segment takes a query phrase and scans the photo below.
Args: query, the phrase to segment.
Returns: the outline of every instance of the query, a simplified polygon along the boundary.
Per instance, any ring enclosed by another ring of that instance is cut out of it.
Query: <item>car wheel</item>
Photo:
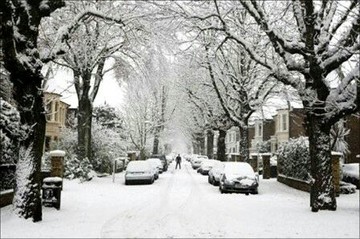
[[[248,192],[245,193],[248,197],[249,193]]]
[[[258,190],[256,189],[251,193],[254,194],[258,194]]]
[[[127,180],[125,180],[125,185],[129,185],[129,181]]]

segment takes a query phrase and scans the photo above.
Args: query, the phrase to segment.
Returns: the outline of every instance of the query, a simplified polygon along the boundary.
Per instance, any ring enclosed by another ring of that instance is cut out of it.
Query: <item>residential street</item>
[[[220,194],[218,188],[207,183],[207,177],[199,174],[191,168],[190,163],[184,162],[181,170],[174,170],[175,164],[171,164],[168,171],[161,174],[158,180],[151,185],[124,185],[124,173],[118,173],[113,184],[112,177],[96,178],[89,182],[79,183],[75,180],[64,182],[64,189],[62,193],[62,203],[60,212],[53,208],[44,207],[42,222],[34,224],[30,220],[26,221],[18,218],[10,212],[12,207],[8,206],[1,209],[1,238],[73,238],[77,237],[88,238],[190,238],[222,238],[226,237],[239,238],[258,238],[262,237],[271,238],[307,238],[359,238],[359,191],[350,195],[341,195],[337,198],[338,208],[336,212],[326,211],[311,213],[309,206],[309,194],[291,188],[279,183],[275,179],[267,180],[260,179],[259,195],[231,194]]]

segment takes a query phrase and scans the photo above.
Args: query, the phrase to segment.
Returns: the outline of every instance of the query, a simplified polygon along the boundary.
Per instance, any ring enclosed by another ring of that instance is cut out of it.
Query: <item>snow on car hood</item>
[[[236,174],[226,174],[226,179],[236,181],[242,182],[251,181],[251,185],[256,179],[255,176],[247,176]]]

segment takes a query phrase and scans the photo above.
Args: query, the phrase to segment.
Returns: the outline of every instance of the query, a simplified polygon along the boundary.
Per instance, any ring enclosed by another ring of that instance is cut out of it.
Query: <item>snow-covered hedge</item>
[[[279,174],[282,174],[286,176],[295,178],[306,181],[310,172],[310,157],[307,137],[300,137],[295,139],[290,139],[289,142],[282,144],[279,148],[277,152],[277,162],[278,170]]]
[[[343,164],[342,167],[342,180],[349,183],[353,184],[358,188],[360,188],[359,171],[359,164],[357,163],[352,163],[350,164]]]
[[[15,186],[15,165],[17,164],[19,157],[19,141],[24,137],[26,132],[24,127],[21,126],[20,121],[20,117],[19,113],[16,108],[0,97],[0,141],[1,146],[0,169],[0,179],[1,177],[0,191],[8,189],[13,189]]]
[[[25,134],[25,127],[22,127],[20,123],[20,115],[16,108],[1,98],[0,99],[0,131],[1,147],[1,151],[0,164],[16,164],[18,159],[19,147],[19,141]]]

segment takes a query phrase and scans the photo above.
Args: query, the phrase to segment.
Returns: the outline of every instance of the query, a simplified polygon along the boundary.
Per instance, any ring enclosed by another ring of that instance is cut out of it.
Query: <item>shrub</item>
[[[279,173],[284,175],[290,177],[296,178],[302,180],[308,180],[308,176],[310,173],[310,157],[307,137],[300,137],[295,139],[290,139],[289,142],[282,144],[279,148],[277,152],[278,164],[278,169]]]
[[[263,141],[256,143],[256,148],[259,153],[267,153],[271,151],[271,145],[270,140],[266,140],[268,141]]]
[[[75,154],[70,156],[71,157],[66,157],[65,162],[65,170],[64,177],[68,179],[73,179],[78,178],[82,182],[91,180],[93,177],[93,168],[90,162],[87,158],[80,160],[79,161]]]
[[[118,129],[105,127],[101,125],[94,123],[93,126],[92,139],[93,137],[92,144],[92,154],[93,158],[91,164],[92,162],[93,167],[96,172],[105,173],[112,173],[113,160],[118,157],[126,155],[126,150],[125,143],[122,139],[121,135],[118,131]]]
[[[92,132],[92,159],[90,162],[87,158],[83,163],[78,159],[76,154],[77,142],[77,133],[76,129],[63,129],[59,142],[53,147],[65,151],[66,155],[65,160],[68,165],[65,169],[65,173],[69,179],[80,177],[86,179],[85,175],[81,174],[81,171],[86,172],[88,171],[88,164],[91,164],[91,169],[99,173],[112,173],[112,168],[113,160],[118,157],[126,155],[126,149],[125,144],[120,133],[118,131],[121,129],[105,127],[93,121]],[[74,167],[80,167],[77,172]]]

